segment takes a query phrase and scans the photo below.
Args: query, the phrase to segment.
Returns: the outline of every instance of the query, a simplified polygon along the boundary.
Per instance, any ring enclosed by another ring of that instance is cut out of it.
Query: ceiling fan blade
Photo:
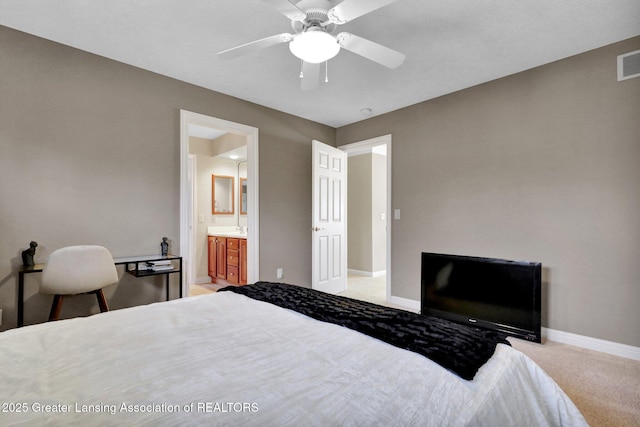
[[[328,16],[331,22],[339,25],[343,24],[382,7],[398,1],[399,0],[344,0],[343,2],[337,5],[328,11]]]
[[[268,4],[282,14],[288,18],[293,21],[304,21],[306,18],[306,13],[293,4],[287,0],[263,0],[263,2]]]
[[[322,63],[310,63],[303,61],[302,70],[301,89],[306,91],[314,89],[318,86],[321,67]]]
[[[404,61],[406,55],[361,37],[343,31],[336,36],[341,47],[352,52],[392,69],[398,68]]]
[[[292,39],[292,35],[288,33],[284,33],[272,36],[241,45],[218,53],[218,57],[222,59],[232,59],[245,54],[265,48],[290,41]]]

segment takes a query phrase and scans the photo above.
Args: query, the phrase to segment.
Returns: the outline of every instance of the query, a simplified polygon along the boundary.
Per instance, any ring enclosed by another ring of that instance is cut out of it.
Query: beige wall
[[[338,129],[338,146],[390,133],[393,137],[393,208],[401,209],[401,219],[392,221],[392,295],[417,300],[420,296],[420,252],[429,251],[537,261],[543,262],[543,325],[554,329],[636,346],[640,346],[640,165],[640,78],[616,81],[616,55],[640,49],[640,38],[636,38]]]
[[[386,221],[382,220],[381,214],[386,214],[386,189],[387,185],[386,174],[386,157],[375,152],[348,156],[348,231],[348,269],[366,273],[377,273],[386,269]]]
[[[226,153],[230,151],[247,145],[247,140],[246,136],[231,133],[227,133],[215,139],[212,145],[212,155],[214,156]]]
[[[371,183],[372,169],[371,154],[363,154],[348,157],[347,206],[348,213],[347,217],[348,255],[348,269],[364,272],[369,272],[373,271],[371,252],[372,248],[372,235],[371,231],[372,221],[372,200]]]
[[[262,280],[275,280],[276,267],[284,267],[287,281],[309,286],[311,278],[311,196],[311,140],[318,139],[335,146],[335,129],[328,127],[12,30],[0,26],[0,303],[3,313],[2,330],[15,326],[16,310],[17,268],[21,264],[20,253],[33,239],[39,243],[35,261],[43,262],[51,251],[65,245],[88,243],[105,245],[115,257],[157,253],[162,236],[170,237],[172,252],[179,252],[179,203],[180,195],[179,144],[180,126],[179,111],[183,109],[260,128],[260,274]],[[114,308],[161,300],[165,297],[162,280],[146,282],[123,276],[121,284],[108,290],[107,297]],[[27,281],[26,322],[31,323],[46,320],[51,299],[37,294],[38,276],[33,274]],[[63,314],[87,313],[81,303],[73,302]]]
[[[387,199],[387,158],[383,155],[373,152],[371,157],[372,163],[372,176],[371,180],[372,194],[372,213],[371,211],[372,223],[372,273],[379,273],[386,270],[386,261],[387,235],[386,231]]]

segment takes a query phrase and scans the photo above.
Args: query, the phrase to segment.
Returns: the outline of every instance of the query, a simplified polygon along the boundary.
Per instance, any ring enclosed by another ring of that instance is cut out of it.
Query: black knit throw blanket
[[[296,311],[317,320],[337,324],[365,334],[400,348],[419,353],[466,380],[472,380],[480,367],[484,365],[494,353],[496,345],[500,343],[510,345],[505,335],[498,332],[471,327],[435,317],[423,315],[329,294],[303,287],[279,283],[258,282],[252,285],[236,287],[232,286],[223,288],[218,291],[231,291],[258,300]]]

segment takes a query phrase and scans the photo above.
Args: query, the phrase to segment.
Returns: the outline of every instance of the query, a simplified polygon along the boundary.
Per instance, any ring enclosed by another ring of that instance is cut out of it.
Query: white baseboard
[[[575,334],[546,328],[542,328],[543,337],[555,342],[571,345],[587,349],[601,352],[617,356],[640,361],[640,347],[636,347],[628,345],[600,339]]]
[[[633,346],[571,333],[561,331],[542,327],[542,336],[551,341],[601,352],[617,356],[640,361],[640,347]],[[416,312],[420,312],[420,301],[413,300],[395,296],[391,296],[389,303],[403,307],[410,311]]]
[[[370,277],[378,277],[386,275],[386,270],[374,271],[375,272],[368,271],[364,271],[352,269],[348,269],[348,273],[350,273],[356,275]]]
[[[395,296],[390,296],[389,302],[395,305],[400,306],[410,311],[418,313],[420,312],[420,301],[413,300]]]
[[[206,277],[200,277],[196,278],[196,280],[195,284],[207,284],[211,283],[211,278],[208,276],[204,276]]]

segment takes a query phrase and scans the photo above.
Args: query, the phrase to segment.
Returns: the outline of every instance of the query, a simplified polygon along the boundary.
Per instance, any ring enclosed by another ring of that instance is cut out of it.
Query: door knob
[[[315,232],[323,230],[325,229],[318,227],[314,227],[313,226],[312,231],[317,231]]]

